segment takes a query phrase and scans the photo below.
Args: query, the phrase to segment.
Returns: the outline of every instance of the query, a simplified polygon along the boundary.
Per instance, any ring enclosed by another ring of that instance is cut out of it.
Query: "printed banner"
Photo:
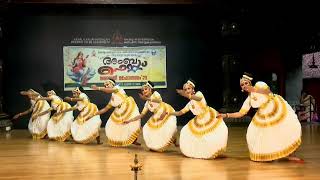
[[[130,47],[95,47],[73,46],[66,46],[63,48],[64,62],[64,90],[68,91],[73,89],[76,87],[81,86],[86,90],[91,90],[90,86],[94,84],[102,87],[106,79],[113,78],[123,89],[139,89],[147,81],[153,82],[156,88],[167,88],[166,75],[166,46],[152,46]]]

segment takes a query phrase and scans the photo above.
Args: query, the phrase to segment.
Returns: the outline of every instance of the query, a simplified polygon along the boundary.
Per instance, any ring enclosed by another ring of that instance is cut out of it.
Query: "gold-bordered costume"
[[[74,119],[73,113],[72,111],[68,111],[59,115],[51,117],[48,123],[47,129],[48,133],[48,137],[51,139],[59,141],[65,141],[71,134],[71,126]],[[48,96],[52,99],[51,102],[51,108],[57,112],[55,113],[58,113],[64,110],[71,108],[70,104],[66,102],[64,102],[61,98],[56,95],[52,95]]]
[[[217,118],[218,112],[214,109],[208,106],[207,105],[205,98],[199,90],[195,95],[199,97],[202,97],[201,101],[190,100],[188,104],[181,111],[185,113],[191,110],[192,114],[197,115],[186,124],[182,129],[180,135],[180,147],[181,151],[185,156],[194,158],[209,159],[215,158],[225,151],[226,149],[228,137],[228,130],[222,118]]]
[[[301,144],[301,125],[294,111],[288,103],[279,95],[274,94],[270,93],[269,95],[251,92],[241,108],[240,112],[244,114],[249,111],[250,107],[258,108],[258,110],[254,116],[248,128],[246,137],[249,150],[250,154],[250,159],[254,161],[270,161],[282,158],[287,156],[294,152]],[[257,82],[265,86],[267,86],[265,83]]]
[[[112,93],[111,98],[108,104],[110,106],[115,107],[115,108],[107,122],[105,127],[105,131],[107,138],[107,143],[112,146],[118,147],[119,146],[128,146],[134,142],[140,134],[141,129],[141,121],[140,119],[136,121],[130,123],[124,124],[123,122],[127,121],[139,115],[140,115],[138,107],[134,100],[131,96],[127,96],[124,90],[118,86],[115,86],[115,92]]]
[[[41,139],[45,137],[47,133],[47,125],[50,118],[50,112],[47,113],[34,119],[30,118],[29,122],[28,127],[29,130],[32,135],[33,139]],[[32,99],[30,99],[33,111],[32,112],[32,116],[43,112],[48,110],[50,107],[49,103],[45,100],[40,100],[36,101]],[[39,94],[39,96],[35,98],[39,98],[41,97]]]
[[[176,122],[177,124],[176,116],[170,115],[169,114],[165,115],[163,119],[159,120],[160,116],[165,112],[169,113],[175,110],[168,104],[163,102],[160,94],[156,91],[154,91],[150,98],[155,99],[161,101],[161,103],[159,103],[148,101],[145,104],[142,114],[146,114],[149,109],[153,114],[146,123],[143,128],[143,137],[147,147],[155,151],[162,152],[175,141],[175,136],[177,131],[177,127]]]
[[[79,97],[84,99],[80,101],[77,101],[77,105],[76,106],[80,112],[75,121],[74,120],[71,126],[71,130],[72,136],[75,141],[79,143],[83,143],[84,144],[89,143],[96,139],[99,135],[100,125],[101,127],[101,122],[100,115],[96,115],[91,118],[87,120],[86,119],[91,116],[95,114],[98,110],[97,106],[89,101],[89,99],[85,93],[81,93]]]

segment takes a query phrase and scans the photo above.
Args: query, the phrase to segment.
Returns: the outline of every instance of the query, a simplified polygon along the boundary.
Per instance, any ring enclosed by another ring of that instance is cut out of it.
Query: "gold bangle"
[[[226,118],[229,118],[229,116],[227,112],[226,114]]]

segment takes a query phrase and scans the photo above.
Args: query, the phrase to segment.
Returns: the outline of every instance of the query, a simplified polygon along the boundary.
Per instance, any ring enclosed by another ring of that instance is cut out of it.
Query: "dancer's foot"
[[[223,154],[222,154],[217,157],[218,158],[227,158],[227,156]]]
[[[99,136],[96,138],[97,144],[102,144],[104,143],[101,143],[100,138],[100,136]]]
[[[179,147],[180,146],[178,142],[177,143],[177,139],[176,138],[173,142],[175,146],[175,147]]]
[[[304,163],[304,160],[295,156],[289,156],[286,158],[290,161],[298,163]]]
[[[141,143],[137,142],[137,138],[133,143],[134,145],[141,146]]]

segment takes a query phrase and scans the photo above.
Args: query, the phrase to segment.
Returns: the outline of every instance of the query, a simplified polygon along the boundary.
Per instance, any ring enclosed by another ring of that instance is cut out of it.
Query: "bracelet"
[[[226,114],[226,118],[229,118],[229,116],[227,112]]]
[[[98,91],[99,90],[102,88],[98,87]]]

